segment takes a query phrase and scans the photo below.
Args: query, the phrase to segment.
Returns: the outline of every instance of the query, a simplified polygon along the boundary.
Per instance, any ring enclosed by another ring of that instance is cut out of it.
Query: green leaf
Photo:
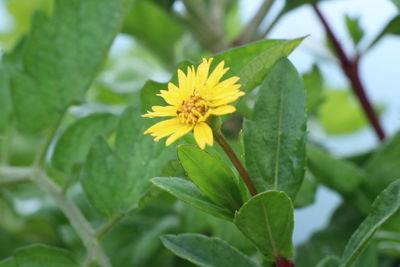
[[[159,96],[156,95],[160,93],[160,90],[167,90],[167,86],[165,83],[161,83],[150,80],[145,83],[140,92],[141,106],[141,111],[142,113],[146,113],[146,111],[151,110],[152,105],[153,106],[162,106],[166,104],[163,99]]]
[[[309,114],[311,114],[316,111],[316,110],[322,102],[323,98],[323,78],[319,69],[317,65],[314,65],[311,71],[310,72],[303,75],[304,87],[306,91],[307,95],[307,110]]]
[[[127,212],[133,208],[136,208],[140,199],[144,195],[151,185],[149,181],[150,178],[160,175],[164,166],[170,157],[171,149],[166,148],[160,143],[156,143],[150,138],[142,133],[146,128],[138,110],[128,107],[122,115],[118,126],[115,149],[111,150],[103,137],[97,137],[93,143],[84,166],[81,174],[83,187],[91,203],[98,212],[109,217],[118,212]]]
[[[34,245],[22,248],[16,251],[13,257],[5,261],[0,263],[0,267],[39,267],[46,266],[69,267],[77,267],[79,266],[76,262],[72,257],[69,252],[56,248],[50,247],[43,245]]]
[[[362,182],[366,180],[366,173],[355,165],[350,162],[343,160],[337,159],[325,152],[315,147],[307,147],[308,164],[311,171],[319,182],[336,191],[342,194],[352,195]]]
[[[12,95],[16,114],[21,129],[32,132],[38,131],[46,128],[55,122],[67,107],[72,104],[83,100],[86,91],[90,85],[103,61],[113,40],[120,28],[126,12],[132,0],[58,0],[55,6],[51,20],[42,12],[36,13],[33,19],[31,32],[24,41],[21,49],[16,49],[11,57],[20,59],[17,63],[13,62],[11,76]]]
[[[80,119],[68,127],[56,144],[52,160],[52,162],[56,168],[68,173],[72,171],[72,168],[78,164],[82,164],[85,160],[91,144],[96,135],[106,134],[117,127],[118,117],[114,115],[106,113],[96,113],[98,114],[93,114]]]
[[[396,6],[399,10],[400,12],[400,0],[392,0],[392,1]]]
[[[336,256],[332,255],[328,255],[319,262],[318,263],[316,266],[317,267],[339,267],[340,263],[340,258],[339,258]]]
[[[321,106],[318,113],[318,117],[322,125],[327,133],[332,134],[345,134],[353,132],[362,128],[368,125],[368,121],[363,112],[358,102],[353,95],[350,90],[330,90],[325,92],[325,101]],[[379,111],[383,109],[378,107],[379,108],[374,108]]]
[[[355,45],[356,45],[360,42],[364,35],[364,30],[361,28],[360,23],[360,19],[358,18],[351,18],[350,16],[346,15],[345,20],[347,28],[347,30]]]
[[[180,257],[185,259],[199,266],[208,267],[261,267],[237,249],[233,247],[223,240],[215,237],[209,237],[198,234],[181,234],[179,235],[166,235],[161,237],[162,243],[170,250]]]
[[[306,173],[301,186],[294,200],[294,206],[297,208],[302,208],[312,204],[315,200],[315,196],[317,188],[317,184],[314,177],[308,172],[306,172]]]
[[[292,202],[285,192],[277,191],[267,191],[255,196],[245,203],[235,215],[234,223],[242,232],[245,236],[249,238],[268,259],[273,260],[277,257],[282,256],[286,258],[291,258],[293,254],[292,234],[294,225],[293,212],[293,207]]]
[[[231,221],[233,218],[234,213],[230,210],[219,206],[212,201],[204,194],[191,182],[187,180],[180,178],[154,178],[150,181],[158,187],[168,192],[176,197],[181,200],[203,211],[220,218]]]
[[[388,23],[383,29],[371,43],[369,47],[370,48],[372,47],[381,40],[384,36],[389,34],[394,35],[400,35],[400,15],[397,15],[388,22]],[[400,6],[400,1],[398,0],[393,0],[391,1],[396,1],[396,5]]]
[[[181,163],[190,178],[205,195],[218,205],[234,211],[240,208],[243,202],[240,191],[238,181],[231,169],[221,159],[211,155],[204,151],[196,147],[187,145],[182,145],[178,147],[178,156]]]
[[[0,118],[0,132],[5,129],[9,121],[12,110],[11,96],[10,92],[9,83],[9,79],[7,74],[3,66],[1,64],[0,67]]]
[[[376,230],[400,208],[400,178],[398,180],[389,185],[376,199],[372,205],[370,214],[368,216],[361,224],[352,236],[346,246],[342,256],[341,266],[351,266],[366,246],[368,242],[373,236]]]
[[[244,131],[245,156],[247,169],[256,187],[259,192],[272,189],[278,189],[284,191],[293,199],[301,185],[303,179],[305,166],[306,114],[305,108],[306,104],[305,94],[301,79],[292,64],[285,58],[275,66],[262,85],[254,108],[252,120],[244,120]]]
[[[270,48],[266,50],[257,56],[240,70],[237,75],[240,77],[241,90],[247,93],[263,82],[265,77],[272,69],[272,68],[278,61],[287,56],[303,41],[304,37],[285,41]]]
[[[400,170],[399,157],[400,159],[400,132],[399,132],[378,149],[378,151],[368,160],[364,166],[365,170],[368,175],[366,182],[366,186],[373,199],[385,188],[394,181],[399,178]]]
[[[123,32],[132,35],[163,59],[170,66],[174,64],[174,56],[175,44],[181,37],[183,33],[181,25],[165,10],[157,5],[157,4],[150,1],[143,1],[135,1],[128,15],[123,28]]]

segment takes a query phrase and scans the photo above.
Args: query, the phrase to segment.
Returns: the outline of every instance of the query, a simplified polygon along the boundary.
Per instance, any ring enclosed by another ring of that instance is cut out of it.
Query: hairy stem
[[[222,134],[223,133],[215,133],[215,138],[224,151],[227,155],[239,173],[246,185],[249,191],[253,196],[257,195],[257,191],[250,177],[242,164],[231,147]]]
[[[336,37],[332,29],[323,15],[316,4],[313,4],[313,8],[321,22],[324,27],[328,37],[332,43],[335,50],[341,66],[343,71],[352,85],[352,89],[355,94],[359,100],[360,103],[377,136],[381,141],[385,139],[385,134],[377,116],[369,100],[364,87],[361,81],[359,73],[359,58],[358,56],[353,59],[349,59],[344,50],[341,44]]]

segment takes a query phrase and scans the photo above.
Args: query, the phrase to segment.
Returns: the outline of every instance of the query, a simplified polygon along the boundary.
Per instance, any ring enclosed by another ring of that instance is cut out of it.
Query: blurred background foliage
[[[85,100],[71,107],[61,126],[60,135],[66,138],[63,131],[80,131],[78,123],[91,114],[98,112],[120,114],[127,105],[140,106],[144,112],[154,101],[152,95],[159,90],[160,82],[166,82],[175,70],[178,63],[183,61],[198,62],[204,57],[257,40],[267,38],[280,20],[300,8],[310,8],[309,0],[259,1],[257,5],[249,1],[221,0],[135,0],[130,10],[106,60],[86,95]],[[327,225],[310,236],[308,241],[303,244],[297,243],[297,267],[315,266],[326,254],[341,255],[343,248],[350,236],[368,212],[369,206],[378,193],[392,181],[400,176],[400,134],[389,133],[386,145],[380,146],[377,142],[364,151],[352,151],[352,141],[359,131],[371,131],[368,119],[350,88],[337,88],[328,82],[330,73],[322,72],[319,64],[326,60],[337,63],[336,54],[330,42],[315,44],[324,48],[308,52],[314,59],[313,66],[302,74],[308,97],[307,102],[309,126],[309,160],[305,179],[294,205],[301,210],[313,205],[319,188],[324,187],[339,194],[342,202],[336,209]],[[140,202],[138,210],[131,211],[105,235],[102,242],[114,266],[194,266],[175,256],[162,246],[158,236],[169,233],[201,233],[222,238],[252,257],[261,261],[261,255],[253,253],[253,247],[232,224],[189,207],[159,189],[153,188]],[[35,243],[41,243],[68,249],[80,260],[84,255],[84,247],[66,218],[53,202],[34,185],[23,181],[10,183],[3,181],[0,185],[0,260],[11,256],[16,248]],[[32,15],[40,10],[51,17],[54,6],[53,0],[2,0],[2,13],[7,15],[1,22],[0,40],[3,56],[14,49],[30,29]],[[18,130],[10,113],[0,112],[2,162],[14,166],[25,166],[32,163],[37,150],[43,143],[44,133],[33,134]],[[400,255],[400,216],[395,216],[376,234],[372,243],[355,266],[398,266]],[[394,15],[375,36],[364,41],[365,31],[359,17],[347,16],[340,18],[352,43],[346,43],[354,57],[362,57],[385,36],[400,34],[400,15]],[[105,220],[92,209],[79,184],[75,183],[82,166],[82,160],[77,160],[61,173],[56,161],[60,160],[59,166],[65,166],[61,159],[57,159],[57,147],[52,160],[54,166],[48,166],[48,171],[61,185],[65,175],[72,178],[65,187],[69,195],[78,205],[92,225],[100,226]],[[240,145],[237,139],[243,118],[257,96],[256,91],[247,97],[247,103],[239,107],[239,112],[224,122],[223,129],[238,149]],[[104,134],[109,144],[115,143],[115,118],[100,118],[99,127],[90,121],[82,122],[92,124],[92,133],[87,133],[87,144],[98,133]],[[334,139],[350,137],[345,155],[333,155],[328,152],[332,145],[324,143],[327,136]],[[159,176],[186,176],[181,166],[177,161],[170,161]],[[318,212],[308,218],[309,222],[299,221],[295,227],[300,231],[319,216]],[[381,115],[391,108],[381,103],[375,103],[375,110]],[[3,111],[10,108],[6,96],[0,94],[0,106]],[[256,5],[249,19],[243,20],[243,14],[248,5]],[[393,1],[394,6],[400,7],[398,1]],[[268,21],[263,19],[268,14]],[[393,123],[398,128],[398,121]],[[335,205],[323,203],[331,207]]]

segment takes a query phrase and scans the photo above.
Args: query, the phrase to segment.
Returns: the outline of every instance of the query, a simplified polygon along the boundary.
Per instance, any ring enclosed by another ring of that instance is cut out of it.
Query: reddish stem
[[[277,259],[276,263],[276,267],[294,267],[294,265],[292,261],[284,258],[280,256]]]
[[[385,134],[381,126],[378,118],[369,100],[364,87],[361,81],[359,73],[359,56],[353,59],[349,59],[344,51],[343,47],[334,34],[332,29],[323,15],[316,4],[312,4],[313,8],[319,18],[321,22],[324,27],[328,37],[332,43],[334,47],[341,65],[343,71],[352,85],[352,89],[358,98],[360,103],[376,134],[381,141],[385,139]]]

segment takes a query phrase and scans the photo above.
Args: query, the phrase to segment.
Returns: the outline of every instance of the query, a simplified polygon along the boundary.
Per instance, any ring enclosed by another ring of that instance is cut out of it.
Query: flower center
[[[187,100],[183,101],[179,108],[177,110],[177,115],[181,122],[186,124],[189,125],[194,125],[201,118],[205,117],[209,108],[208,107],[207,102],[201,97],[197,95],[193,95]]]

